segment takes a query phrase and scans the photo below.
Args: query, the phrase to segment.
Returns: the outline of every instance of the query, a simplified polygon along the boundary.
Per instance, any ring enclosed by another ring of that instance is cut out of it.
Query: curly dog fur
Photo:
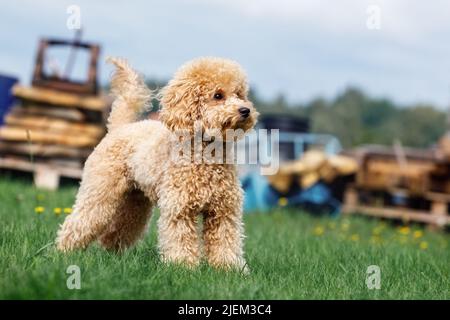
[[[140,114],[147,106],[153,94],[146,86],[142,77],[129,66],[125,60],[109,59],[117,67],[110,83],[115,100],[108,121],[108,132],[86,161],[82,179],[72,214],[68,216],[58,232],[56,243],[58,249],[65,252],[87,246],[96,239],[104,248],[120,251],[132,245],[144,235],[153,207],[157,205],[161,209],[158,224],[158,244],[162,260],[194,266],[200,262],[203,253],[207,261],[214,266],[228,268],[244,268],[242,207],[243,195],[234,164],[212,163],[177,163],[170,157],[171,145],[169,136],[178,129],[193,130],[195,121],[200,121],[204,130],[215,127],[221,130],[242,128],[245,132],[254,126],[258,114],[248,99],[248,86],[245,73],[235,61],[219,58],[200,58],[187,63],[178,70],[172,80],[160,92],[161,107],[160,116],[161,122],[152,120],[138,120]],[[198,225],[199,217],[203,217],[203,227],[199,233]],[[247,108],[249,113],[243,115],[239,108]]]

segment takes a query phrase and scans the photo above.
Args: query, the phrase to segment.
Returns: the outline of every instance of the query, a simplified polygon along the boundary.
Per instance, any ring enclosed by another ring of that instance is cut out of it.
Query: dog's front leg
[[[197,228],[197,215],[189,209],[183,210],[180,212],[175,212],[169,208],[161,208],[161,214],[158,223],[159,248],[162,259],[165,262],[181,263],[190,266],[194,266],[198,265],[200,261],[199,238]]]
[[[205,254],[210,265],[221,268],[230,269],[235,269],[244,272],[248,272],[248,268],[244,259],[243,242],[244,235],[243,231],[242,212],[235,207],[228,208],[217,206],[204,214],[204,223],[203,234]]]

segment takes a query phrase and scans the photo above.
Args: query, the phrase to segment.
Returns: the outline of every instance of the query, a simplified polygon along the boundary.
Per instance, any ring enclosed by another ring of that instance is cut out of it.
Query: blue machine
[[[261,175],[257,167],[252,170],[248,170],[245,174],[241,175],[242,186],[245,191],[244,212],[253,212],[255,211],[266,212],[280,205],[280,199],[282,198],[285,205],[302,207],[314,212],[327,213],[335,216],[339,213],[341,204],[340,201],[334,198],[328,186],[320,181],[306,189],[295,190],[287,195],[281,195],[274,189],[270,185],[265,176]],[[332,135],[304,133],[280,132],[279,137],[280,146],[283,143],[293,146],[295,160],[301,158],[305,151],[315,147],[319,147],[328,155],[338,154],[342,149],[341,145],[338,139]]]
[[[11,89],[16,82],[18,81],[17,78],[0,74],[0,125],[3,124],[3,120],[4,116],[7,112],[14,101],[14,99],[11,93]]]

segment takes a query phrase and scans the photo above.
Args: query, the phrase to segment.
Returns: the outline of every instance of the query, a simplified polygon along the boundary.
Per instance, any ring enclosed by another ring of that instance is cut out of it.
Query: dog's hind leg
[[[78,193],[73,212],[66,219],[58,232],[56,240],[56,245],[57,249],[65,252],[81,248],[86,248],[91,242],[96,240],[104,231],[114,218],[117,213],[121,203],[121,199],[129,187],[129,183],[125,177],[121,175],[115,175],[105,174],[98,171],[96,173],[91,172],[84,177]]]
[[[144,236],[149,219],[151,216],[152,205],[150,200],[140,190],[134,189],[126,193],[122,199],[117,213],[113,218],[112,222],[108,226],[103,235],[100,236],[99,241],[101,245],[107,249],[117,251],[121,251],[131,246]]]

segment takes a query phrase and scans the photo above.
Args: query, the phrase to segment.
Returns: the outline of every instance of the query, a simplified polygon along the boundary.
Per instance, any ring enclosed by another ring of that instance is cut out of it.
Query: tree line
[[[373,144],[392,145],[394,141],[399,140],[404,146],[417,147],[431,147],[448,129],[448,121],[449,115],[433,106],[428,104],[399,105],[388,99],[372,97],[368,95],[361,89],[354,87],[349,87],[332,99],[316,98],[306,103],[289,103],[282,94],[271,100],[263,99],[253,88],[250,92],[250,98],[261,114],[286,114],[310,119],[310,132],[332,134],[339,138],[344,147],[353,147],[363,144]],[[160,88],[166,85],[164,81],[149,80],[148,84],[150,88]],[[159,109],[158,102],[154,100],[153,111]]]

